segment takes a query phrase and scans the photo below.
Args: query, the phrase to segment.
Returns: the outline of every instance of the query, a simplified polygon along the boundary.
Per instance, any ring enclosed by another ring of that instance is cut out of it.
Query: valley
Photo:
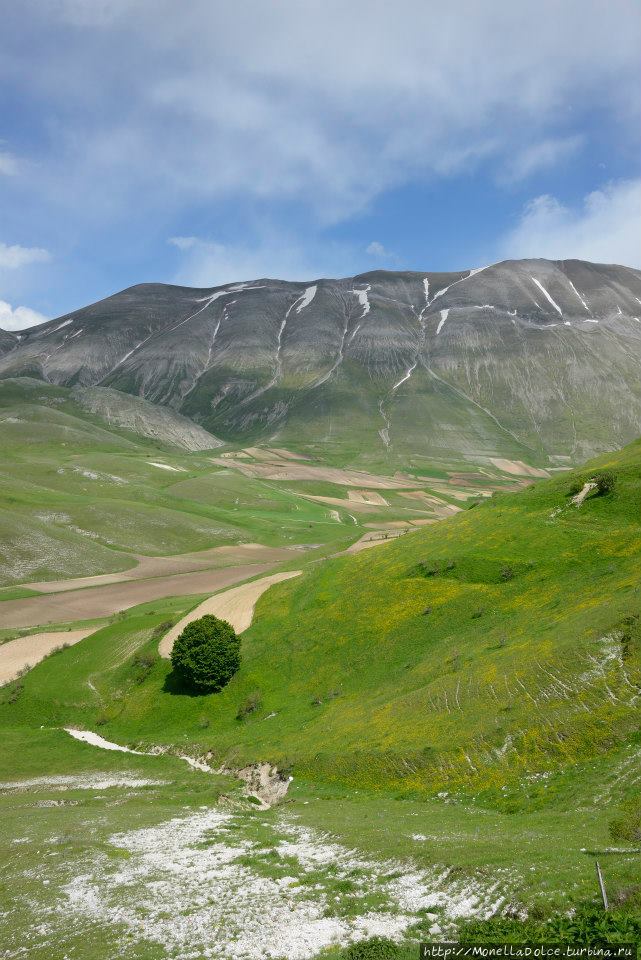
[[[0,960],[641,960],[641,77],[640,0],[347,1],[0,0]]]
[[[639,924],[638,858],[635,846],[615,838],[640,785],[641,607],[637,574],[641,544],[641,409],[635,405],[638,271],[570,262],[523,261],[449,275],[380,275],[300,285],[267,281],[196,292],[180,288],[136,288],[26,333],[5,352],[0,368],[0,729],[7,748],[0,764],[0,805],[5,823],[3,913],[5,955],[95,960],[104,956],[292,960],[344,960],[349,944],[378,935],[391,937],[402,960],[415,957],[418,940],[487,937],[527,924],[533,939],[553,937],[548,921],[592,909],[595,900],[594,857],[601,855],[619,923]],[[228,619],[241,635],[242,667],[224,689],[213,695],[188,694],[176,684],[168,656],[184,625],[207,612]],[[287,796],[272,807],[255,803],[241,782],[265,766],[276,770]],[[95,742],[73,739],[67,730],[91,731]],[[611,417],[626,391],[625,416]],[[96,737],[127,750],[101,749]]]

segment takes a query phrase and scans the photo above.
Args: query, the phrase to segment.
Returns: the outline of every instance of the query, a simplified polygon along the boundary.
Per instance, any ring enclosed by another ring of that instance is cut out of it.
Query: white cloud
[[[56,41],[37,50],[39,70],[25,73],[21,56],[9,57],[4,72],[48,116],[63,118],[47,132],[50,154],[39,167],[45,191],[83,214],[98,208],[102,216],[124,214],[131,201],[156,210],[161,197],[164,207],[222,197],[292,200],[310,207],[321,221],[339,220],[365,208],[381,192],[412,180],[448,176],[492,160],[498,170],[513,163],[512,176],[524,176],[566,159],[584,120],[581,110],[606,111],[617,129],[618,143],[631,143],[637,136],[639,99],[638,0],[491,0],[455,0],[442,6],[420,0],[325,0],[324,4],[288,0],[217,4],[204,0],[178,5],[172,0],[58,0],[45,3],[26,0],[25,54],[30,53],[30,37],[55,30]],[[519,156],[521,143],[538,141]]]
[[[18,306],[14,308],[6,301],[0,300],[0,329],[15,331],[20,330],[45,322],[48,318],[37,311],[25,306]]]
[[[10,269],[11,270],[20,268],[34,263],[50,261],[50,255],[48,251],[42,248],[32,247],[25,247],[18,245],[8,245],[0,242],[0,268]]]
[[[399,259],[397,255],[387,249],[383,244],[378,241],[372,241],[367,245],[365,252],[371,257],[379,261],[392,265],[398,265]]]
[[[176,236],[168,239],[168,243],[183,251],[191,249],[199,243],[198,238],[191,236]]]
[[[272,233],[264,236],[253,245],[223,244],[210,240],[191,237],[187,247],[179,247],[185,255],[174,277],[174,282],[194,287],[212,287],[232,282],[254,280],[260,278],[274,278],[282,280],[312,280],[321,277],[339,277],[356,271],[356,259],[353,251],[348,248],[327,244],[316,250],[304,250],[300,244],[285,236]]]
[[[574,209],[564,205],[557,199],[548,195],[538,196],[527,205],[518,226],[502,241],[500,254],[505,258],[542,257],[553,259],[579,259],[641,267],[641,179],[610,183],[586,196],[580,208]]]
[[[561,138],[545,139],[537,143],[532,144],[517,152],[506,162],[504,177],[509,183],[523,180],[532,175],[558,166],[564,163],[577,152],[584,142],[584,137],[577,135]]]
[[[18,161],[13,155],[5,151],[0,150],[0,175],[13,176],[18,173]]]

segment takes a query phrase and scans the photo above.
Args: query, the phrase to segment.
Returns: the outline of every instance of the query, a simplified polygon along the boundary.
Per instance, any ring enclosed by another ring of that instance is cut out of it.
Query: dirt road
[[[159,645],[159,652],[162,657],[169,658],[175,641],[187,624],[207,614],[212,614],[231,623],[237,633],[241,633],[251,625],[255,604],[259,598],[271,585],[300,575],[302,570],[277,573],[214,595],[206,600],[188,614],[163,637]]]

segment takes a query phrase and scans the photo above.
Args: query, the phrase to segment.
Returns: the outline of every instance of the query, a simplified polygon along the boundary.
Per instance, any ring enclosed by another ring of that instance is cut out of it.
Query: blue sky
[[[641,266],[641,4],[636,0],[389,0],[45,0],[0,1],[0,327],[18,329],[84,305],[134,283],[152,280],[206,286],[265,276],[296,279],[346,275],[376,269],[457,270],[518,256],[576,257]]]

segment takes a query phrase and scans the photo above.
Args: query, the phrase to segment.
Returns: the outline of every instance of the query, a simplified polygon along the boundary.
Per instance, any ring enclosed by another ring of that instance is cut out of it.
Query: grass
[[[9,588],[0,589],[0,602],[10,600],[21,599],[40,595],[40,592],[32,589],[20,587],[11,587]]]
[[[64,956],[95,960],[117,955],[128,938],[118,924],[100,924],[75,921],[68,912],[59,912],[65,886],[86,867],[94,856],[113,864],[126,854],[109,840],[114,832],[149,827],[163,822],[181,812],[186,816],[205,804],[216,803],[221,793],[234,794],[237,788],[230,781],[189,770],[184,763],[172,757],[144,757],[101,751],[79,743],[58,729],[2,730],[4,749],[0,758],[0,782],[15,781],[23,778],[67,776],[85,778],[97,775],[127,775],[161,782],[141,789],[121,788],[81,789],[73,785],[65,789],[44,783],[21,790],[0,790],[0,814],[3,824],[0,853],[4,867],[0,888],[0,939],[7,956],[16,956],[27,949],[30,957],[58,960]],[[147,960],[157,957],[158,944],[138,943],[130,947],[130,956]]]
[[[87,705],[83,679],[88,657],[106,695],[118,705],[109,714],[114,736],[153,741],[160,726],[165,741],[201,740],[200,719],[208,719],[207,745],[222,757],[232,750],[242,759],[292,760],[300,774],[364,787],[394,789],[411,797],[453,788],[503,805],[534,807],[545,801],[547,783],[533,778],[607,753],[640,730],[634,691],[640,680],[639,597],[636,576],[641,540],[639,510],[641,446],[636,444],[602,462],[618,472],[615,492],[587,500],[580,510],[570,505],[565,492],[573,478],[564,476],[515,495],[504,494],[452,520],[355,557],[331,559],[308,568],[306,575],[274,588],[260,600],[257,622],[243,637],[243,666],[231,683],[217,697],[180,697],[165,686],[169,666],[159,661],[146,683],[129,690],[113,662],[114,648],[145,656],[156,653],[151,628],[186,603],[154,603],[152,615],[143,606],[97,633],[89,647],[77,647],[65,654],[65,702],[71,712]],[[25,684],[39,702],[51,704],[57,679],[37,669]],[[250,695],[259,695],[262,706],[239,725],[237,711]]]
[[[175,758],[104,753],[73,741],[59,729],[67,724],[94,730],[117,743],[147,747],[161,745],[232,766],[263,759],[294,771],[289,803],[279,811],[246,811],[234,819],[233,830],[250,844],[241,864],[264,879],[284,880],[295,865],[271,852],[285,817],[377,860],[451,872],[453,878],[505,882],[515,907],[530,909],[533,927],[502,930],[507,939],[518,929],[543,938],[539,919],[597,904],[593,859],[598,855],[619,913],[639,916],[639,856],[604,852],[614,844],[610,825],[625,818],[641,781],[641,596],[637,579],[641,549],[641,442],[518,494],[500,493],[444,523],[413,532],[373,551],[306,564],[304,576],[273,587],[260,599],[254,624],[243,636],[241,669],[220,695],[192,697],[175,691],[169,664],[157,656],[159,633],[203,598],[181,597],[140,605],[104,623],[89,639],[53,655],[0,693],[0,779],[121,770],[172,780],[140,791],[67,791],[64,795],[42,786],[16,796],[0,791],[0,812],[6,819],[3,906],[10,910],[12,944],[28,943],[33,957],[90,959],[119,954],[140,960],[157,957],[157,946],[110,924],[56,926],[51,914],[65,885],[99,861],[107,866],[128,855],[109,839],[124,830],[165,823],[178,812],[191,813],[236,789],[230,782],[192,773]],[[109,508],[130,519],[136,536],[193,538],[193,528],[172,526],[174,513],[198,523],[221,521],[253,538],[280,543],[296,521],[328,511],[297,496],[309,485],[278,488],[212,468],[198,455],[172,455],[171,462],[190,466],[180,477],[148,467],[145,454],[111,437],[115,452],[92,450],[94,424],[86,455],[89,471],[125,475],[140,500],[129,507],[105,483],[58,474],[53,446],[31,474],[35,485],[19,490],[14,476],[4,489],[25,525],[45,493],[95,530],[82,563],[125,562],[128,556],[106,543]],[[306,880],[320,883],[330,916],[355,916],[380,905],[376,888],[359,895],[357,879],[324,869]],[[574,508],[567,492],[598,469],[616,474],[615,489]],[[42,520],[44,532],[76,549],[78,533]],[[398,956],[415,956],[415,940],[427,937],[427,921],[408,937]],[[28,940],[44,916],[55,932],[54,953],[44,933]],[[169,532],[156,534],[140,519],[157,511]],[[339,542],[328,537],[314,559],[334,552]],[[498,926],[478,929],[478,938],[498,935]],[[346,952],[335,948],[324,955],[343,960]],[[95,511],[86,496],[97,489]]]
[[[641,488],[641,443],[598,461],[618,475],[615,491],[574,508],[566,494],[575,478],[565,475],[516,495],[504,494],[441,525],[411,534],[369,554],[327,560],[308,568],[305,576],[274,587],[260,600],[255,624],[243,635],[241,671],[217,696],[186,696],[173,691],[168,663],[157,658],[158,624],[174,621],[199,600],[195,597],[156,602],[131,609],[82,643],[56,654],[23,677],[17,698],[8,687],[0,710],[0,725],[15,730],[75,723],[123,744],[170,744],[232,764],[262,759],[293,767],[302,820],[368,850],[433,862],[442,858],[443,838],[447,837],[447,864],[465,870],[517,869],[520,898],[559,910],[564,898],[579,901],[594,892],[593,862],[582,850],[607,847],[610,813],[632,793],[641,776],[639,708],[641,632],[637,573],[641,538],[638,505]],[[638,864],[610,864],[622,889]],[[241,708],[252,697],[259,707],[245,714]],[[411,834],[425,835],[418,846]]]
[[[90,654],[78,646],[65,654],[65,701],[69,712],[89,708],[83,688],[84,657],[90,658],[105,695],[117,704],[108,714],[113,736],[154,741],[160,728],[165,742],[184,740],[208,746],[221,756],[292,761],[299,775],[370,788],[393,789],[403,795],[428,796],[450,788],[509,809],[544,805],[550,789],[543,776],[608,753],[640,731],[635,691],[640,681],[639,596],[637,582],[641,529],[638,517],[640,448],[638,444],[606,460],[619,475],[617,489],[609,496],[590,498],[578,511],[565,496],[570,477],[560,477],[517,495],[502,495],[452,520],[355,557],[331,559],[307,568],[306,575],[274,588],[260,600],[257,622],[243,637],[243,666],[231,683],[217,697],[180,697],[165,686],[169,666],[159,661],[146,683],[129,690],[112,662],[115,647],[146,656],[156,651],[150,628],[173,608],[156,602],[151,618],[143,607],[94,635]],[[36,670],[25,684],[39,702],[50,704],[57,680]],[[262,707],[239,724],[238,709],[254,693],[260,696]],[[209,721],[205,742],[199,724],[203,717]]]
[[[109,426],[77,405],[70,390],[27,379],[0,381],[0,443],[5,453],[0,474],[0,542],[12,545],[0,553],[0,586],[121,571],[134,565],[136,555],[162,556],[245,542],[259,542],[269,546],[332,546],[339,551],[360,537],[368,522],[420,516],[421,506],[394,496],[384,511],[349,515],[350,510],[308,500],[304,494],[346,496],[346,488],[323,482],[278,482],[247,478],[234,469],[213,464],[209,453],[187,453]],[[159,469],[153,463],[164,463],[174,470]],[[20,596],[0,593],[0,601]],[[390,464],[381,464],[390,473]]]
[[[259,883],[297,878],[295,896],[323,896],[326,918],[355,918],[389,906],[384,883],[408,870],[425,870],[429,876],[449,870],[449,882],[491,886],[498,878],[516,907],[528,906],[533,918],[553,915],[561,918],[575,905],[596,902],[593,856],[581,852],[581,842],[597,847],[608,842],[608,808],[593,805],[593,792],[615,771],[604,761],[585,771],[581,788],[568,787],[545,810],[510,815],[452,798],[405,800],[386,793],[294,780],[287,805],[260,812],[238,802],[238,786],[231,781],[187,769],[186,765],[170,755],[154,757],[105,752],[77,742],[59,729],[22,727],[1,729],[6,749],[0,759],[0,782],[61,775],[89,779],[92,775],[130,775],[158,782],[139,788],[94,786],[92,789],[71,783],[61,790],[55,783],[27,785],[20,791],[0,789],[0,814],[4,825],[0,853],[4,866],[0,885],[0,935],[8,957],[27,947],[30,957],[96,959],[123,955],[137,960],[156,960],[159,944],[145,939],[141,911],[141,927],[134,932],[89,910],[65,907],[77,878],[94,876],[97,894],[126,911],[137,903],[138,887],[121,888],[118,873],[136,854],[119,838],[122,834],[160,828],[173,818],[196,817],[202,810],[228,809],[234,814],[224,829],[230,845],[245,844],[234,859],[237,870],[244,870]],[[316,837],[341,843],[360,863],[322,859],[302,871],[296,857],[275,847],[289,836],[285,829],[290,824],[312,830]],[[160,896],[167,896],[168,917],[173,917],[175,896],[182,903],[182,921],[207,908],[206,888],[200,898],[185,900],[178,882],[177,893],[170,886],[163,895],[163,852],[170,863],[177,850],[162,851],[160,859],[150,861],[143,878]],[[638,862],[603,863],[607,885],[613,896],[638,881]],[[433,938],[428,929],[440,919],[441,907],[416,915],[417,927],[409,930],[400,957],[416,957],[416,941]],[[220,836],[205,834],[195,847],[190,862],[194,868]],[[477,939],[519,939],[514,923],[496,937],[496,926],[476,932]],[[326,950],[324,957],[346,957],[344,950]],[[236,908],[232,897],[225,911],[230,918]],[[380,864],[377,875],[365,863]],[[537,927],[537,939],[550,939]]]

